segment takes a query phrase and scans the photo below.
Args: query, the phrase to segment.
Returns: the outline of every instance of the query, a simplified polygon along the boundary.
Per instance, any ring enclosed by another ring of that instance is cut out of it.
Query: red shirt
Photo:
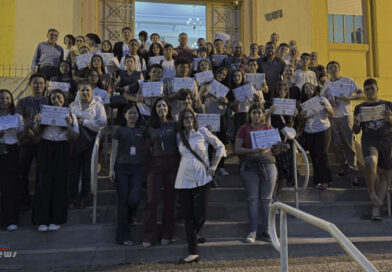
[[[183,58],[189,61],[190,65],[193,61],[194,56],[193,54],[193,50],[187,47],[187,48],[182,47],[178,47],[174,49],[178,52],[178,56],[175,58]]]
[[[258,128],[254,128],[247,124],[241,126],[238,131],[236,137],[236,138],[243,139],[244,141],[242,147],[252,149],[252,143],[250,135],[250,132],[255,131],[260,131],[274,129],[272,126],[268,125],[262,125],[262,126]]]

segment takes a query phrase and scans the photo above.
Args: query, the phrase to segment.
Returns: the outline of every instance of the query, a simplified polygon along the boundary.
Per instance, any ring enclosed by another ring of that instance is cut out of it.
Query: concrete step
[[[15,249],[47,248],[58,245],[65,246],[73,246],[83,244],[91,244],[103,242],[111,242],[115,240],[116,223],[110,224],[98,224],[94,225],[88,224],[80,224],[76,225],[66,224],[58,231],[54,232],[38,232],[36,226],[21,226],[19,230],[14,232],[0,232],[0,241],[11,246]],[[352,236],[392,236],[392,230],[391,228],[392,218],[386,218],[382,221],[376,223],[369,220],[361,220],[356,217],[347,217],[345,218],[338,218],[331,220],[345,235]],[[207,220],[202,230],[203,235],[207,238],[212,239],[236,237],[245,237],[249,231],[249,225],[247,220],[240,221],[236,220]],[[329,237],[326,232],[297,219],[288,217],[288,233],[290,237]],[[131,226],[132,241],[141,242],[142,238],[143,225],[139,223]],[[177,223],[174,238],[177,239],[185,239],[185,228],[183,223]]]
[[[57,267],[94,266],[133,263],[133,264],[145,262],[172,262],[177,263],[179,260],[187,255],[187,247],[185,241],[175,241],[167,246],[154,246],[150,248],[144,248],[140,245],[126,247],[110,243],[98,243],[90,245],[82,245],[70,247],[58,246],[52,248],[31,250],[31,249],[14,251],[11,247],[10,252],[16,252],[15,258],[2,258],[0,265],[0,269],[8,270],[11,269],[47,269]],[[268,243],[257,241],[253,244],[247,244],[243,242],[243,238],[230,238],[226,239],[210,239],[205,243],[200,245],[200,254],[203,260],[224,260],[254,258],[279,258],[279,253]],[[346,254],[332,238],[288,238],[288,246],[289,258],[295,258],[313,256],[334,256]],[[388,253],[392,251],[392,237],[354,237],[350,239],[359,250],[365,254],[372,254]]]

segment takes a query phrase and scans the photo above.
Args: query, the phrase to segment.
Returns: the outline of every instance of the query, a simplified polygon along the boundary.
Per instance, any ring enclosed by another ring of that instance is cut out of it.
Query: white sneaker
[[[167,239],[161,239],[161,245],[166,245],[170,244],[171,241]]]
[[[48,228],[49,231],[56,231],[60,229],[60,225],[52,224],[50,224]]]
[[[152,243],[150,242],[144,242],[142,243],[143,247],[151,247],[152,245]]]
[[[14,231],[18,229],[18,225],[14,224],[12,224],[7,227],[7,231]]]
[[[256,232],[250,232],[246,238],[245,242],[248,243],[254,243],[256,239]]]
[[[39,225],[38,230],[38,231],[43,232],[48,231],[48,225]]]

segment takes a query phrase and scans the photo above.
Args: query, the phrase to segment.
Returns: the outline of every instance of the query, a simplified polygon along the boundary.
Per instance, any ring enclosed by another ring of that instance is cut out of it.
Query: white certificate
[[[179,90],[183,88],[191,90],[193,93],[194,89],[194,79],[192,78],[182,78],[174,77],[173,80],[173,86],[172,91],[173,93],[177,93]]]
[[[210,85],[210,94],[211,94],[217,98],[221,98],[227,96],[225,95],[229,92],[229,88],[222,84],[218,81],[217,80],[213,80]]]
[[[70,83],[62,82],[49,81],[48,84],[48,90],[51,91],[57,89],[59,89],[63,91],[64,92],[68,92],[70,88]]]
[[[255,149],[259,147],[267,148],[271,148],[274,144],[281,142],[281,140],[278,129],[269,129],[271,130],[255,131],[250,132],[251,139],[252,143],[252,149]]]
[[[12,114],[14,115],[9,115],[0,117],[0,130],[5,130],[13,128],[17,128],[18,126],[18,118],[17,114]]]
[[[159,81],[155,82],[143,82],[142,85],[142,93],[144,97],[157,97],[162,95],[163,93],[163,83],[162,81]]]
[[[228,55],[213,55],[212,58],[213,58],[215,62],[214,61],[214,66],[221,66],[224,60],[228,58]]]
[[[237,88],[235,89],[233,89],[234,94],[236,98],[239,102],[243,102],[247,100],[248,99],[253,99],[255,94],[254,89],[251,83],[249,83],[245,85]]]
[[[56,126],[67,127],[68,125],[65,119],[69,114],[69,108],[65,107],[59,107],[46,105],[42,105],[41,110],[42,119],[41,120],[41,124],[46,125],[52,125]]]
[[[176,76],[176,70],[172,69],[174,70],[164,70],[163,73],[163,77],[162,77],[163,79],[168,78],[172,78]]]
[[[206,60],[211,64],[210,60],[207,58],[194,58],[193,61],[193,71],[197,71],[198,65],[198,63],[202,60]]]
[[[300,105],[302,110],[306,111],[306,117],[312,116],[323,110],[324,110],[324,108],[320,103],[321,99],[320,96],[314,96],[314,97],[304,102]]]
[[[228,34],[220,32],[216,32],[215,37],[215,39],[221,39],[223,41],[224,45],[225,45],[228,40],[231,40],[231,36]]]
[[[102,57],[102,58],[105,66],[112,65],[114,57],[114,54],[112,53],[104,53],[100,52],[96,54],[99,55]]]
[[[76,57],[76,62],[78,69],[81,69],[86,67],[90,64],[93,53],[89,53],[85,54],[81,54],[77,56]]]
[[[164,56],[152,56],[154,57],[149,57],[150,65],[156,64],[160,64],[161,61],[164,60]]]
[[[332,82],[330,86],[330,90],[329,95],[338,97],[342,95],[346,96],[347,97],[351,97],[352,93],[352,85],[350,84],[345,84],[334,82]]]
[[[200,85],[206,83],[210,82],[214,80],[214,76],[212,70],[207,70],[209,71],[206,71],[194,74],[196,80]]]
[[[208,125],[212,126],[212,131],[215,132],[219,132],[220,130],[220,114],[197,114],[198,122],[199,126],[202,127],[207,127]]]
[[[277,107],[276,108],[276,111],[272,114],[277,115],[287,115],[292,116],[295,114],[296,106],[296,100],[294,99],[289,99],[273,98],[273,106]]]
[[[265,74],[263,73],[247,73],[245,76],[245,78],[246,82],[251,83],[257,90],[261,90],[262,88],[263,83],[265,80]]]
[[[381,104],[381,105],[370,107],[360,107],[360,114],[361,122],[373,121],[383,119],[385,118],[385,104]]]

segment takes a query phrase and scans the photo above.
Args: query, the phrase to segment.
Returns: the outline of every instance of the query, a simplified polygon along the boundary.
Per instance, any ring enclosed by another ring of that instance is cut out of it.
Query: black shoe
[[[206,242],[206,238],[199,234],[197,236],[197,243],[205,243]]]
[[[263,240],[263,241],[271,243],[271,239],[269,233],[265,232],[264,231],[261,235],[261,240]]]
[[[358,179],[355,177],[354,176],[351,180],[351,183],[352,187],[358,187],[359,185]]]
[[[128,219],[128,223],[131,224],[137,224],[138,223],[137,218],[135,215],[131,215],[133,216],[129,216]]]

